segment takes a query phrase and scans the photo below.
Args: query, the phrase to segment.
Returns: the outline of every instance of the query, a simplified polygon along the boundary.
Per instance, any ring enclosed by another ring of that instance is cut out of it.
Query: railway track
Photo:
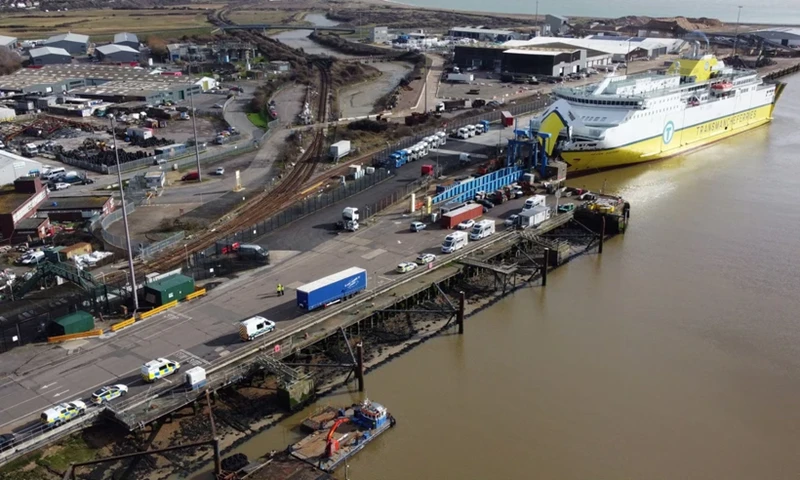
[[[324,152],[325,135],[323,128],[317,128],[309,147],[281,183],[271,191],[257,195],[238,210],[238,214],[223,224],[190,238],[184,248],[173,248],[137,270],[138,276],[153,272],[164,272],[178,267],[184,263],[187,255],[201,252],[219,240],[251,226],[285,209],[297,200],[297,195],[312,177]],[[312,60],[311,64],[319,73],[319,96],[316,117],[318,123],[323,123],[328,117],[328,101],[331,84],[329,66],[322,60]],[[232,24],[227,19],[227,10],[216,11],[209,16],[210,21],[218,25]],[[258,44],[265,40],[259,35],[244,31],[236,31],[236,36]],[[124,279],[126,274],[120,270],[117,274],[107,275],[107,281]]]

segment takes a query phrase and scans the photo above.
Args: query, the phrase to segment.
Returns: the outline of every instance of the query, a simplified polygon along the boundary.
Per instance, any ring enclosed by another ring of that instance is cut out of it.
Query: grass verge
[[[256,113],[248,113],[246,114],[251,123],[255,126],[262,129],[267,130],[269,127],[268,122],[260,111]]]

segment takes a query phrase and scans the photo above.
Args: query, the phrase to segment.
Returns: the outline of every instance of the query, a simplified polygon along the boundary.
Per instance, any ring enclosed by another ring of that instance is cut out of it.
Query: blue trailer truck
[[[408,162],[408,153],[404,150],[399,150],[394,152],[389,156],[390,160],[390,165],[394,166],[394,168],[401,168],[404,164]]]
[[[356,266],[345,270],[317,280],[297,288],[297,306],[304,310],[310,311],[342,301],[367,288],[367,271]]]

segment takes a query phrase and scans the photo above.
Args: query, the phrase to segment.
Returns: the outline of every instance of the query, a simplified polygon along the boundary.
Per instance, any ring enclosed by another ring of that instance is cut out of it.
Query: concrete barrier
[[[128,319],[114,324],[110,327],[111,331],[115,332],[134,324],[136,320],[135,316]]]
[[[204,287],[190,294],[185,297],[186,300],[190,300],[196,298],[206,295],[207,291]]]
[[[173,300],[175,301],[170,302],[159,307],[157,307],[149,311],[145,312],[139,314],[139,320],[143,320],[150,317],[162,312],[170,308],[174,307],[178,305],[178,300]]]
[[[60,336],[48,337],[47,342],[50,343],[57,343],[77,339],[98,336],[103,334],[103,329],[96,329],[90,331],[79,333]]]

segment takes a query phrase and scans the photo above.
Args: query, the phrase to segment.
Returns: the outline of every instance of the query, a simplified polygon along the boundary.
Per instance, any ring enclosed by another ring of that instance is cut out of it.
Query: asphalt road
[[[370,204],[386,195],[391,189],[417,177],[422,160],[400,168],[397,177],[380,187],[374,187],[338,204],[319,211],[261,239],[271,250],[273,264],[243,274],[212,289],[206,297],[188,302],[117,333],[109,333],[98,338],[75,341],[53,346],[29,346],[15,349],[2,355],[2,373],[7,374],[0,386],[0,432],[24,430],[35,424],[41,411],[59,402],[88,397],[97,387],[107,384],[124,383],[130,386],[130,395],[146,392],[149,387],[138,376],[140,366],[151,359],[165,357],[181,361],[185,366],[206,365],[245,345],[238,340],[236,322],[257,314],[275,320],[280,331],[290,328],[305,315],[296,308],[293,290],[303,284],[355,265],[368,269],[370,289],[402,277],[393,271],[398,262],[412,260],[422,251],[439,254],[439,246],[447,232],[435,226],[418,233],[408,232],[409,215],[390,213],[376,217],[375,224],[351,233],[333,234],[327,226],[338,220],[343,207]],[[448,141],[439,160],[441,164],[449,165],[457,161],[459,151],[471,152],[493,142],[491,134],[464,141]],[[502,220],[522,206],[522,199],[493,208],[485,218],[496,218],[500,227]],[[275,285],[280,282],[286,287],[288,295],[279,298],[275,294]],[[181,383],[183,376],[177,375],[160,381]]]

